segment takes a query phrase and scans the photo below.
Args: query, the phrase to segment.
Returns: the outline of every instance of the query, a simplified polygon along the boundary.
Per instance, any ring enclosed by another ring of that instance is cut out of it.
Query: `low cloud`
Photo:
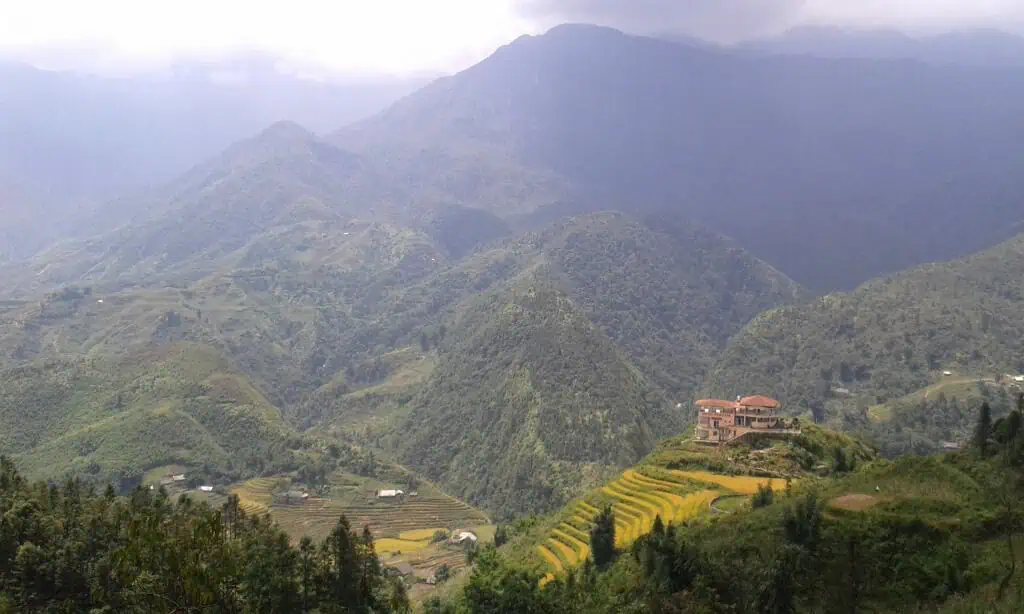
[[[670,34],[696,36],[722,42],[731,42],[779,33],[795,26],[816,25],[862,28],[890,28],[922,33],[975,28],[998,28],[1018,32],[1024,31],[1024,2],[1016,0],[518,0],[517,5],[522,17],[544,27],[566,22],[584,22],[615,27],[632,33],[654,35]]]

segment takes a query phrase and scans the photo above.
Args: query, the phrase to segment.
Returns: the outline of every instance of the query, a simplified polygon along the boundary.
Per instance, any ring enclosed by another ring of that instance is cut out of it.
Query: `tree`
[[[665,528],[664,523],[659,513],[653,522],[651,531],[652,535],[659,536],[663,536],[665,533]]]
[[[769,484],[759,484],[756,492],[751,501],[752,508],[757,509],[757,508],[766,507],[772,504],[774,500],[774,492]]]
[[[450,578],[451,571],[449,565],[446,563],[442,563],[435,571],[434,575],[437,584],[442,584],[448,581]]]
[[[836,446],[833,451],[834,458],[833,469],[835,473],[845,473],[850,470],[845,453],[841,446]]]
[[[465,558],[467,565],[473,565],[475,562],[479,551],[476,543],[471,540],[465,540],[464,545]]]
[[[425,352],[429,351],[430,347],[430,343],[429,338],[426,332],[422,332],[420,338],[420,346],[422,351]]]
[[[464,598],[469,614],[492,614],[521,613],[542,614],[555,611],[545,599],[545,592],[538,588],[539,577],[528,571],[511,567],[505,564],[496,549],[488,548],[481,553],[464,590]]]
[[[805,497],[786,509],[784,513],[783,524],[785,536],[789,543],[802,547],[809,551],[813,552],[821,538],[821,507],[816,494],[812,492]]]
[[[504,545],[508,540],[508,536],[506,527],[502,525],[499,525],[496,530],[494,538],[494,543],[495,547],[500,547]]]
[[[767,614],[791,614],[796,611],[796,578],[799,572],[799,566],[800,552],[797,546],[787,544],[782,547],[768,573],[760,594],[758,598],[758,611]]]
[[[601,569],[606,568],[614,559],[616,555],[615,546],[615,516],[612,507],[608,504],[594,519],[595,526],[590,530],[590,543],[595,565]]]
[[[443,602],[438,597],[432,597],[424,602],[422,610],[424,614],[455,614],[455,608],[451,603]]]
[[[988,454],[988,446],[992,433],[992,422],[991,409],[987,401],[982,404],[979,414],[974,436],[974,444],[982,458],[986,458]]]
[[[411,608],[405,584],[402,578],[397,577],[391,579],[391,592],[388,601],[389,611],[398,614],[406,614],[411,611]]]

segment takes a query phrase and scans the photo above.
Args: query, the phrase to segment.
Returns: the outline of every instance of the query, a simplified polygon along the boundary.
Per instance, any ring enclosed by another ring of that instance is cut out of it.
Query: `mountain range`
[[[898,61],[838,60],[807,57],[753,56],[635,37],[605,28],[569,25],[511,43],[477,66],[436,82],[374,118],[335,133],[331,140],[344,148],[399,165],[403,177],[432,190],[444,189],[464,202],[511,214],[529,208],[558,212],[609,209],[638,212],[669,208],[737,241],[802,284],[820,290],[851,288],[875,276],[924,262],[963,256],[1009,237],[1020,218],[1017,196],[1022,192],[1012,168],[1020,155],[1018,109],[1024,94],[1024,80],[1012,69],[975,69]],[[554,195],[539,199],[538,181],[557,189]],[[508,205],[509,188],[517,197]]]
[[[932,63],[980,67],[1019,66],[1024,65],[1024,38],[1000,30],[986,29],[958,31],[916,37],[892,30],[850,29],[816,26],[805,26],[788,31],[777,37],[740,44],[738,48],[756,53],[767,53],[791,55],[805,55],[829,58],[894,59],[915,60]]]
[[[33,477],[80,474],[127,483],[155,465],[182,464],[233,481],[262,471],[240,458],[264,458],[263,471],[292,471],[312,440],[330,439],[387,456],[468,500],[506,516],[556,507],[650,453],[658,440],[684,430],[697,394],[776,394],[790,412],[852,428],[863,426],[860,410],[911,394],[945,371],[1016,371],[1022,193],[1016,165],[1022,154],[1024,80],[1013,70],[900,61],[776,56],[682,45],[589,26],[561,26],[542,36],[520,38],[463,73],[439,79],[370,118],[319,135],[293,121],[275,122],[166,182],[85,210],[34,255],[0,267],[0,366],[11,385],[0,394],[1,453],[13,454]],[[6,208],[37,228],[71,200],[59,198],[55,209]]]
[[[245,56],[217,62],[183,62],[158,71],[121,75],[107,75],[40,69],[20,63],[0,62],[0,238],[0,257],[23,258],[59,239],[88,235],[94,228],[88,223],[107,200],[171,180],[197,162],[279,120],[293,120],[322,132],[369,115],[422,84],[420,78],[301,76],[277,65],[272,57]],[[105,220],[114,227],[124,220],[112,215]]]

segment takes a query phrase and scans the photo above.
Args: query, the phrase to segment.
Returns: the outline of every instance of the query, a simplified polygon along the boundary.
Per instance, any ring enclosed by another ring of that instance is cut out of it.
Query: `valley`
[[[465,71],[437,80],[368,118],[317,133],[295,121],[268,121],[169,180],[84,210],[60,194],[41,211],[69,211],[47,230],[0,159],[0,323],[0,613],[47,611],[155,611],[181,600],[181,611],[275,612],[408,611],[409,599],[430,614],[657,612],[825,614],[865,611],[958,614],[957,600],[1015,604],[1003,592],[1024,589],[1016,573],[1024,456],[1024,241],[1019,172],[1024,79],[1006,67],[806,56],[686,44],[571,23],[517,39]],[[68,596],[33,602],[66,581]],[[746,398],[770,401],[736,418]]]

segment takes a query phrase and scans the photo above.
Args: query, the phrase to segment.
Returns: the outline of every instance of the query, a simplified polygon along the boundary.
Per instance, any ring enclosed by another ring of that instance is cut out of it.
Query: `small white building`
[[[456,544],[461,544],[467,541],[474,543],[478,542],[478,537],[474,533],[467,531],[462,531],[456,535],[451,538],[451,541]]]
[[[378,498],[394,498],[404,494],[403,490],[395,489],[390,489],[386,490],[381,490],[377,493]]]
[[[207,485],[203,485],[199,487],[199,490],[203,492],[211,492],[215,489],[213,488],[215,487]]]

